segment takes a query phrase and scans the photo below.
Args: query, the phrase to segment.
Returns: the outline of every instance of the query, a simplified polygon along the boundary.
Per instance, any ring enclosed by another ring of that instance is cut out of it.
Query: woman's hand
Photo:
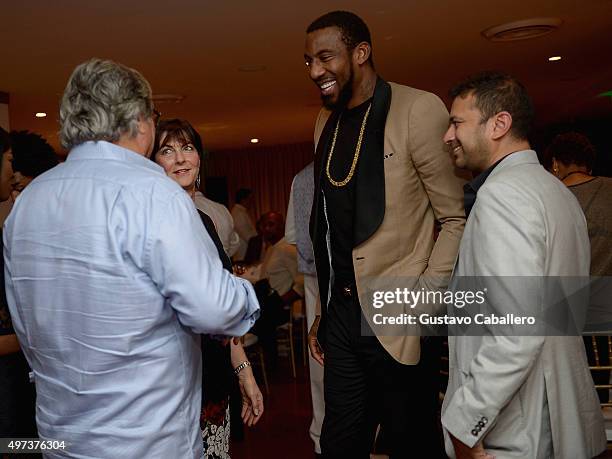
[[[245,367],[238,375],[240,389],[242,396],[242,407],[241,416],[244,424],[250,427],[256,424],[262,416],[264,409],[263,397],[254,377],[251,367]]]

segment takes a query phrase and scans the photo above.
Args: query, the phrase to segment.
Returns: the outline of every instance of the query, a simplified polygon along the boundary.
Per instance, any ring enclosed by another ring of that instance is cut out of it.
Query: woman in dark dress
[[[257,385],[247,358],[239,340],[233,340],[228,344],[209,336],[202,336],[203,365],[203,387],[201,425],[204,447],[204,457],[212,459],[221,458],[229,458],[229,394],[233,379],[237,375],[242,397],[242,419],[248,426],[255,425],[263,413],[263,397]],[[163,168],[168,176],[174,180],[194,199],[199,180],[199,171],[203,149],[200,136],[187,121],[176,119],[162,121],[158,124],[152,159]],[[217,248],[224,268],[232,272],[231,262],[224,251],[213,222],[208,216],[198,210],[204,226]]]

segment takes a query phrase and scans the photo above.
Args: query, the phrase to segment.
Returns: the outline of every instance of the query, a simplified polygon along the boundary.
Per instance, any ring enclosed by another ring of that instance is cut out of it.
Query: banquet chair
[[[595,386],[598,394],[602,391],[607,391],[609,396],[609,392],[612,388],[612,384],[610,384],[610,375],[612,368],[612,336],[591,335],[585,337],[585,341],[588,351],[593,350],[586,353],[589,354],[589,367],[595,380],[602,379],[596,376],[604,372],[608,375],[605,379],[605,383],[598,382]],[[608,441],[612,441],[612,402],[610,402],[609,397],[604,397],[605,401],[601,402],[601,405],[605,423],[606,437]]]

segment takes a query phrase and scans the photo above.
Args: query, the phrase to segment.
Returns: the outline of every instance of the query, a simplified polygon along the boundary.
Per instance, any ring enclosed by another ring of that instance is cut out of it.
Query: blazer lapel
[[[325,162],[328,154],[334,127],[338,119],[339,113],[333,112],[329,117],[318,141],[313,166],[315,195],[313,199],[313,204],[310,221],[310,234],[313,241],[322,235],[317,233],[320,226],[320,220],[325,220],[323,213],[323,196],[321,184]],[[322,236],[325,237],[326,227]]]
[[[328,230],[324,206],[324,198],[321,183],[325,161],[326,163],[334,127],[340,114],[336,113],[332,113],[329,117],[318,141],[315,156],[313,169],[315,186],[315,194],[313,198],[313,202],[309,226],[315,260],[321,303],[321,312],[325,312],[327,305],[328,290],[331,271],[330,262],[327,246],[327,232]]]
[[[384,135],[386,120],[391,100],[391,87],[384,79],[378,78],[374,93],[371,110],[367,124],[356,176],[354,227],[354,247],[358,246],[372,236],[383,222],[385,211],[384,145]]]

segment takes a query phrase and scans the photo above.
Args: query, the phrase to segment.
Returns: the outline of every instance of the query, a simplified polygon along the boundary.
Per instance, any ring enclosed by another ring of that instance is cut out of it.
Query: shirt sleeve
[[[219,209],[220,217],[223,222],[223,228],[221,232],[218,231],[220,237],[222,241],[225,253],[231,258],[235,254],[238,249],[240,241],[239,237],[235,230],[233,217],[225,206],[221,206]]]
[[[294,207],[293,202],[293,190],[295,182],[295,178],[294,177],[291,187],[289,198],[285,228],[285,239],[289,244],[293,245],[297,244],[295,221]]]
[[[234,225],[233,219],[228,210],[228,216],[231,222],[231,232],[228,239],[227,243],[227,247],[225,249],[227,254],[230,258],[235,255],[239,248],[240,244],[240,240],[239,236],[235,230]]]
[[[257,234],[248,215],[246,211],[238,208],[234,208],[231,214],[233,218],[235,230],[241,239],[247,242],[252,237]]]
[[[259,314],[259,306],[253,288],[249,282],[234,276],[223,269],[214,244],[206,232],[189,197],[181,190],[173,195],[166,206],[162,206],[158,214],[153,213],[152,230],[146,244],[144,262],[145,269],[176,313],[181,323],[198,333],[240,336],[246,333],[253,325]]]
[[[441,223],[441,229],[430,256],[427,267],[420,280],[421,286],[431,290],[446,288],[458,250],[465,223],[465,212],[463,206],[463,185],[465,181],[455,167],[443,141],[443,137],[448,125],[449,115],[442,101],[432,93],[425,93],[418,98],[412,109],[409,121],[410,141],[414,165],[427,194],[436,219]]]
[[[304,281],[303,274],[299,273],[297,265],[297,252],[295,246],[287,245],[283,252],[283,261],[285,266],[287,270],[290,274],[292,279],[292,283],[291,288],[302,297],[304,297]]]

